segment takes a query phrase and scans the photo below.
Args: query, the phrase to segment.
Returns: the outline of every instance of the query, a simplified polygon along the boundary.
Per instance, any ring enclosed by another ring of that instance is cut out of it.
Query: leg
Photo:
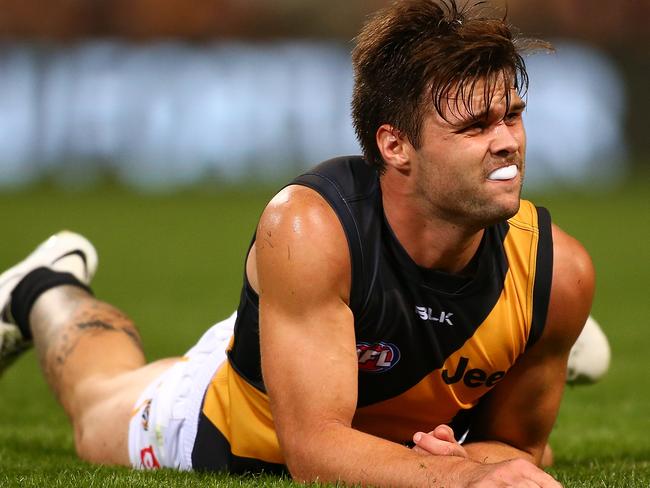
[[[130,320],[116,309],[93,298],[87,288],[97,268],[97,254],[92,244],[80,234],[62,231],[48,239],[22,261],[0,275],[0,373],[23,351],[35,343],[39,360],[47,381],[70,418],[74,429],[76,448],[82,458],[93,462],[112,464],[129,464],[128,445],[128,424],[135,401],[146,385],[176,361],[172,359],[146,365],[138,333]]]
[[[36,301],[30,313],[30,324],[40,364],[48,383],[71,420],[75,436],[75,445],[80,458],[96,463],[129,465],[128,446],[128,427],[133,407],[140,393],[152,380],[178,360],[173,357],[146,365],[138,332],[129,318],[113,307],[97,300],[84,290],[73,286],[60,286],[43,293]]]

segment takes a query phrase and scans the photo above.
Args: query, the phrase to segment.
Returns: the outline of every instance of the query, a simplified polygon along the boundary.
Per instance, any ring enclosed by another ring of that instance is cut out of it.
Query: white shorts
[[[136,403],[129,426],[129,454],[131,465],[138,469],[152,469],[166,467],[184,470],[192,469],[191,455],[196,435],[199,415],[206,389],[218,367],[226,360],[226,350],[233,332],[236,317],[235,313],[228,318],[211,327],[189,351],[184,355],[182,360],[172,366],[146,387]]]

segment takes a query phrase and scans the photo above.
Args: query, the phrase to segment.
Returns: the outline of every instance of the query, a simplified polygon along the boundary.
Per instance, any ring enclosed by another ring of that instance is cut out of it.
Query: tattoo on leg
[[[94,320],[92,321],[79,323],[75,326],[80,330],[97,329],[108,331],[116,331],[125,333],[141,351],[143,348],[142,343],[139,335],[135,329],[131,326],[117,327],[101,320]]]
[[[41,303],[32,310],[31,322],[35,345],[43,373],[59,401],[71,392],[70,389],[80,377],[102,371],[105,367],[112,372],[114,351],[119,352],[116,356],[119,362],[115,365],[118,369],[123,366],[127,368],[136,367],[145,362],[141,340],[136,328],[130,319],[120,311],[108,304],[98,301],[76,288],[70,287],[61,287],[45,294]],[[75,360],[76,368],[68,369],[71,359]]]
[[[72,353],[75,349],[84,332],[89,331],[107,331],[122,332],[127,335],[138,349],[143,350],[142,344],[139,335],[133,327],[129,325],[123,327],[119,327],[101,320],[92,320],[90,321],[77,323],[74,327],[81,333],[71,334],[65,332],[60,336],[60,340],[55,357],[57,363],[60,367]],[[74,336],[71,339],[70,335]]]
[[[107,330],[116,330],[116,327],[100,320],[92,320],[94,321],[80,323],[76,325],[78,329],[82,330],[94,328],[98,329]]]

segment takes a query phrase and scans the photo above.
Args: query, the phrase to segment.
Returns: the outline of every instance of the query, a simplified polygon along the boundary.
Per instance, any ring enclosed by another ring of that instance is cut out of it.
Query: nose
[[[493,154],[500,157],[506,157],[520,150],[521,144],[521,139],[523,136],[521,129],[517,126],[508,125],[503,121],[501,121],[493,127],[493,135],[490,146],[490,149]]]

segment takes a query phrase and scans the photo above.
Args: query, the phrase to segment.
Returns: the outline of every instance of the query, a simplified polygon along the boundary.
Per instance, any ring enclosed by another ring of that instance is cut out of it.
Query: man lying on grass
[[[589,256],[578,242],[552,224],[547,211],[519,198],[524,176],[525,135],[522,117],[527,77],[522,52],[550,47],[544,42],[516,38],[503,19],[490,17],[481,2],[461,8],[453,1],[403,0],[378,13],[361,31],[352,57],[356,73],[352,115],[365,156],[331,159],[292,181],[266,206],[246,258],[245,280],[237,313],[211,328],[185,356],[146,364],[136,327],[121,311],[94,298],[88,287],[98,264],[94,246],[80,235],[64,231],[47,241],[23,261],[0,276],[1,350],[5,363],[33,341],[46,378],[72,422],[78,456],[95,463],[233,472],[287,471],[297,480],[337,481],[379,486],[560,486],[539,467],[560,403],[571,349],[589,315],[595,278]]]

